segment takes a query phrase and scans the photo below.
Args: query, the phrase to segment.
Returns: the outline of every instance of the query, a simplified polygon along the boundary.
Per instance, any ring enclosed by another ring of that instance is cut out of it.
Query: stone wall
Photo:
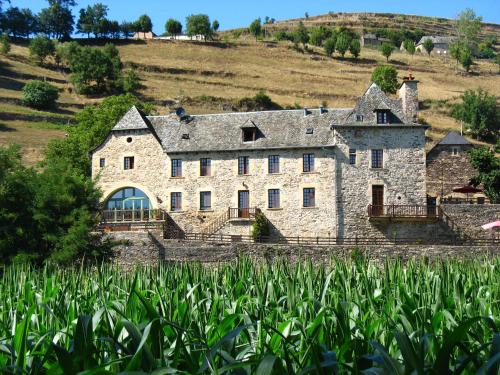
[[[115,262],[125,268],[131,268],[136,265],[155,264],[162,262],[197,262],[205,264],[212,264],[233,261],[242,256],[262,260],[269,260],[282,256],[292,262],[303,260],[311,260],[315,262],[327,262],[333,258],[343,258],[351,256],[355,249],[353,245],[317,246],[281,245],[260,244],[191,242],[174,240],[163,240],[158,233],[129,233],[109,233],[109,238],[119,241],[119,245],[115,248],[116,257]],[[404,260],[423,257],[436,258],[473,258],[483,256],[500,256],[500,251],[498,247],[433,246],[427,245],[391,245],[387,246],[377,245],[363,245],[357,247],[356,251],[360,251],[371,259],[380,261],[388,257],[394,259],[398,258]]]
[[[486,204],[482,205],[472,204],[449,204],[441,206],[443,210],[463,232],[473,238],[483,238],[500,237],[500,232],[495,232],[491,230],[485,230],[480,227],[483,225],[500,219],[500,204]]]

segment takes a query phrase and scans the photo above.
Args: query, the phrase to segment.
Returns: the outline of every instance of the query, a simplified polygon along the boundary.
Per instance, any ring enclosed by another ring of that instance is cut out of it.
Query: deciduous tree
[[[350,38],[347,34],[343,33],[342,33],[337,37],[336,44],[336,49],[343,58],[349,47],[351,42]]]
[[[30,55],[35,58],[39,65],[43,64],[46,58],[53,55],[55,51],[55,46],[53,41],[46,36],[40,35],[31,40],[29,47]]]
[[[485,194],[486,194],[491,201],[491,203],[498,204],[500,203],[500,159],[495,156],[495,153],[489,150],[485,147],[477,147],[479,148],[474,148],[469,151],[469,159],[473,167],[478,171],[478,175],[471,180],[472,186],[478,186],[479,184],[483,184]]]
[[[360,56],[361,49],[361,45],[359,39],[352,39],[349,48],[350,53],[355,57],[353,58],[358,58],[359,54]]]
[[[424,41],[423,45],[424,49],[425,49],[429,56],[430,58],[431,52],[432,52],[434,48],[434,44],[432,40],[429,38],[428,38]]]
[[[200,35],[204,36],[205,40],[209,39],[212,34],[211,24],[208,15],[204,14],[194,14],[196,15],[191,15],[186,18],[186,29],[187,35],[191,37],[196,35]]]
[[[371,77],[371,81],[377,84],[381,89],[383,91],[387,93],[396,93],[398,86],[397,76],[397,72],[395,68],[391,66],[387,65],[378,65],[374,70]]]
[[[256,41],[258,38],[262,33],[262,28],[261,19],[259,18],[257,19],[256,19],[251,23],[249,27],[249,32],[255,37]]]
[[[176,37],[176,36],[181,34],[182,32],[182,23],[177,20],[171,18],[169,19],[168,19],[165,25],[165,30],[168,35]]]
[[[386,59],[388,63],[390,57],[391,56],[394,49],[393,45],[392,45],[388,43],[382,43],[379,49],[381,53]]]

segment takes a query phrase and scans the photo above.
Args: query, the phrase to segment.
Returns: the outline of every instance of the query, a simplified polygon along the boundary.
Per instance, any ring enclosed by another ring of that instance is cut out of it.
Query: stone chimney
[[[400,100],[401,98],[403,111],[408,122],[416,122],[418,113],[419,106],[418,95],[418,81],[414,79],[411,72],[408,77],[403,77],[403,82],[400,87],[398,93]]]

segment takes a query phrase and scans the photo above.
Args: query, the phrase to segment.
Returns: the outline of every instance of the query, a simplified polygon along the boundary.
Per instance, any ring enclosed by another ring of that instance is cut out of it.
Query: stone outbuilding
[[[469,185],[470,180],[477,175],[477,172],[470,163],[468,152],[475,146],[457,132],[451,131],[427,153],[427,192],[430,201],[441,203],[463,203],[467,200],[473,203],[486,203],[488,200],[484,193],[465,194],[453,192],[454,189],[460,188]]]
[[[433,50],[432,50],[431,54],[443,55],[447,55],[449,52],[449,45],[457,38],[446,36],[423,36],[420,40],[416,45],[416,51],[423,53],[427,53],[424,47],[424,43],[428,38],[433,42],[434,46]]]

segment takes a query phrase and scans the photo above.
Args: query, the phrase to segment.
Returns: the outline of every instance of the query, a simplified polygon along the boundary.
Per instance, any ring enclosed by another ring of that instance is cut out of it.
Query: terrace
[[[436,221],[440,219],[442,215],[441,210],[439,206],[417,205],[368,205],[368,216],[371,221]]]

